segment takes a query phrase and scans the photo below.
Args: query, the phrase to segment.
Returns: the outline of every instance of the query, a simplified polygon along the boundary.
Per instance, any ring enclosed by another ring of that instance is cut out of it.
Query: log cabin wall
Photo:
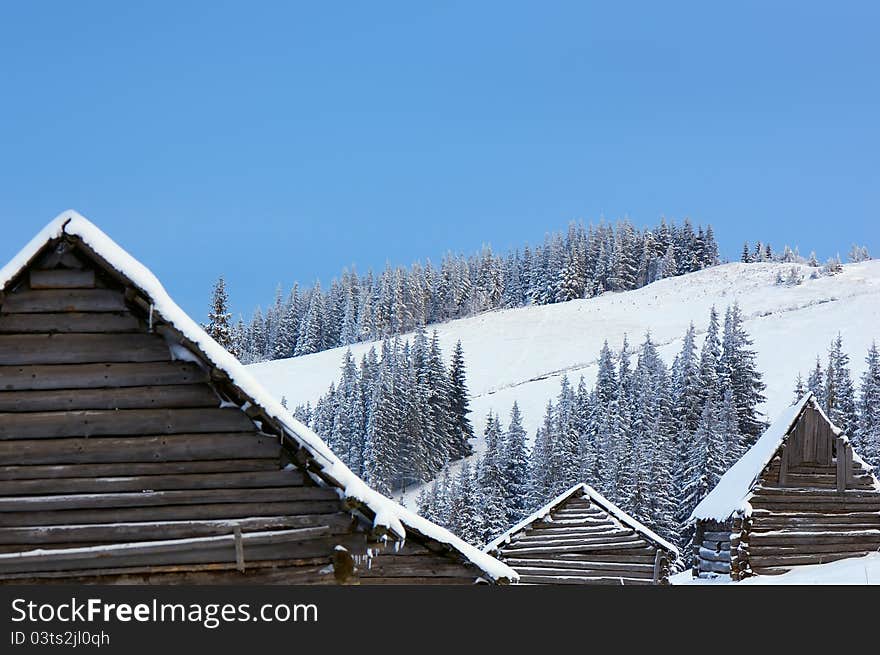
[[[550,511],[549,517],[535,522],[520,532],[511,535],[510,542],[498,547],[498,557],[519,573],[521,583],[566,585],[575,584],[638,585],[667,584],[671,562],[674,556],[628,526],[624,525],[584,494],[577,494],[564,501]]]
[[[731,537],[732,521],[722,522],[707,520],[697,522],[694,537],[693,570],[695,577],[706,577],[731,574]]]
[[[334,488],[317,484],[281,437],[233,403],[235,390],[209,369],[191,361],[175,360],[145,305],[116,273],[103,268],[92,252],[72,238],[52,242],[0,296],[0,581],[162,583],[300,582],[305,583],[473,582],[480,572],[436,543],[409,543],[398,551],[377,547]],[[26,554],[37,549],[59,552],[33,557]],[[370,547],[379,553],[369,561],[364,556]]]
[[[734,578],[740,578],[752,574],[778,574],[798,565],[825,563],[845,558],[863,555],[880,549],[880,494],[869,469],[855,458],[849,441],[837,435],[823,415],[815,407],[807,406],[778,451],[761,475],[748,500],[752,508],[751,516],[745,517],[740,536],[741,564]]]

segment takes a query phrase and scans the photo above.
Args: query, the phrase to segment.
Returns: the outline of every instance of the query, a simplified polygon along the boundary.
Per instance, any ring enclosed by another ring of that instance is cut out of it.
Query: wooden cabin
[[[679,557],[676,548],[618,508],[588,485],[582,483],[575,486],[559,496],[486,546],[486,552],[504,561],[519,573],[521,583],[561,585],[582,584],[638,585],[667,584],[671,566]]]
[[[779,574],[799,565],[824,563],[867,554],[880,549],[880,486],[871,469],[854,451],[847,437],[828,418],[811,392],[783,414],[758,441],[721,479],[716,487],[694,510],[691,519],[695,524],[693,571],[695,578],[730,574],[734,581],[756,574]]]
[[[463,584],[514,581],[517,575],[510,568],[372,490],[346,467],[313,432],[298,422],[255,381],[242,366],[176,306],[153,275],[84,218],[70,211],[51,222],[0,274],[0,582],[129,583],[368,583]]]

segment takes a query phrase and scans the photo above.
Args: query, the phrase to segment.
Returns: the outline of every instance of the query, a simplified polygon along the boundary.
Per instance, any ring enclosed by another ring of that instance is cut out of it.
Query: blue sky
[[[327,281],[345,265],[378,268],[490,244],[499,249],[534,241],[571,220],[628,217],[640,225],[654,224],[661,216],[713,224],[726,255],[736,257],[745,238],[797,245],[826,257],[859,241],[880,252],[880,85],[878,81],[880,5],[876,3],[673,3],[507,2],[176,3],[20,2],[0,6],[0,259],[6,261],[46,222],[64,209],[77,208],[153,269],[186,310],[203,319],[213,278],[226,274],[237,312],[268,302],[277,283]]]

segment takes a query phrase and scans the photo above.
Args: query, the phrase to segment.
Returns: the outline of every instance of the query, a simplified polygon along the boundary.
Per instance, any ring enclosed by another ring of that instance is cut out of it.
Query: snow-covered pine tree
[[[714,306],[710,310],[709,323],[701,351],[698,371],[700,407],[701,417],[704,413],[703,409],[707,403],[715,401],[719,395],[719,375],[721,368],[722,345],[719,336],[719,323],[718,314]]]
[[[451,422],[450,441],[448,445],[448,450],[451,458],[456,459],[468,456],[472,453],[472,447],[469,441],[474,436],[472,426],[468,417],[469,409],[469,394],[466,382],[466,370],[463,349],[460,341],[458,341],[453,351],[450,365],[449,382],[449,405],[451,416]]]
[[[529,500],[529,456],[527,444],[527,435],[522,423],[522,418],[518,405],[514,402],[510,414],[509,426],[503,440],[502,455],[504,481],[505,503],[508,513],[507,519],[510,526],[525,517],[531,508]]]
[[[457,458],[457,453],[453,454],[449,449],[453,439],[453,416],[450,404],[450,379],[442,358],[438,334],[435,329],[432,335],[425,359],[421,379],[428,411],[428,421],[429,431],[425,438],[429,446],[427,454],[430,468],[438,472],[451,460]]]
[[[825,406],[830,420],[852,437],[856,437],[858,429],[855,407],[855,393],[849,366],[849,357],[843,347],[842,335],[839,333],[833,341],[829,350],[828,364],[826,371],[826,391]]]
[[[479,486],[469,461],[466,458],[460,467],[453,483],[449,501],[449,520],[452,531],[465,541],[474,545],[478,545],[482,542],[485,531],[485,526],[482,514],[482,500]]]
[[[811,391],[817,398],[821,406],[826,406],[825,383],[825,373],[821,365],[820,357],[817,355],[815,365],[808,375],[806,386],[808,391]]]
[[[537,430],[531,453],[531,459],[529,467],[529,490],[530,506],[536,507],[544,503],[551,495],[554,488],[555,478],[552,469],[553,432],[554,426],[554,407],[551,399],[546,406],[543,424]]]
[[[501,483],[501,475],[502,455],[501,451],[503,435],[502,427],[498,418],[490,409],[487,416],[483,437],[486,445],[486,449],[478,467],[478,472],[480,484],[486,487],[490,484]]]
[[[566,375],[564,375],[561,383],[556,405],[554,434],[556,438],[552,441],[551,458],[551,465],[556,473],[558,479],[555,490],[560,492],[572,486],[580,481],[580,468],[579,451],[580,441],[575,418],[576,400],[574,392]]]
[[[689,516],[696,506],[716,484],[726,469],[727,456],[718,424],[718,412],[715,398],[709,398],[703,408],[701,419],[694,436],[691,456],[686,476],[687,483],[683,491],[682,506],[682,515]]]
[[[880,471],[880,354],[875,340],[871,345],[866,356],[866,369],[862,376],[859,400],[859,428],[857,442],[860,452],[867,462],[875,467],[875,471]]]
[[[221,346],[235,355],[240,354],[234,352],[234,344],[232,338],[230,324],[231,314],[228,307],[228,297],[224,277],[220,276],[215,283],[212,294],[211,307],[208,316],[208,322],[204,327],[205,331]]]
[[[766,387],[756,364],[757,353],[751,348],[753,342],[745,329],[742,313],[738,304],[734,303],[726,312],[722,355],[719,363],[721,373],[729,384],[737,414],[741,444],[740,452],[744,452],[750,448],[767,427],[757,408],[766,400],[763,392]],[[721,389],[718,399],[724,393]]]
[[[794,396],[790,404],[793,405],[797,404],[803,397],[807,391],[807,387],[805,382],[800,372],[798,372],[795,382],[794,391],[793,390]]]
[[[302,319],[298,333],[298,340],[294,351],[295,357],[319,352],[325,348],[325,309],[323,296],[319,283],[315,284],[310,297],[308,309]]]
[[[357,368],[350,350],[347,350],[344,356],[341,376],[337,390],[337,407],[328,444],[346,465],[353,469],[358,468],[363,458],[362,407],[361,394]]]
[[[399,467],[398,457],[400,442],[399,427],[401,423],[397,393],[394,383],[394,371],[388,355],[383,356],[375,388],[366,439],[364,458],[364,466],[367,482],[380,493],[390,496],[398,479]]]

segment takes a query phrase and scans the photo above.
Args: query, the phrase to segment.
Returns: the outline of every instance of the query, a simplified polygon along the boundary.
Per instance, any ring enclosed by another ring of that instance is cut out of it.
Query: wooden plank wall
[[[239,408],[221,407],[221,398],[206,372],[192,362],[173,361],[164,337],[150,332],[148,322],[126,299],[125,288],[71,247],[52,250],[5,295],[0,306],[0,578],[8,580],[47,579],[113,582],[335,582],[332,564],[335,545],[344,545],[355,555],[366,553],[367,537],[343,508],[336,490],[318,486],[300,470],[283,468],[289,462],[277,436],[264,435]],[[430,579],[474,582],[475,569],[447,556],[434,555],[412,543],[399,553],[383,554],[358,566],[366,581],[378,583]],[[199,548],[189,543],[164,551],[105,553],[95,557],[2,558],[2,554],[41,549],[66,549],[155,540],[206,538],[232,534],[237,527],[244,536],[238,546]],[[285,532],[294,537],[254,541],[250,533]],[[236,564],[236,550],[245,557],[246,576]]]
[[[538,521],[525,530],[512,536],[511,542],[500,548],[500,558],[519,573],[521,583],[558,584],[650,585],[656,582],[660,584],[668,583],[670,555],[610,515],[585,495],[571,497],[550,512],[550,520]]]

